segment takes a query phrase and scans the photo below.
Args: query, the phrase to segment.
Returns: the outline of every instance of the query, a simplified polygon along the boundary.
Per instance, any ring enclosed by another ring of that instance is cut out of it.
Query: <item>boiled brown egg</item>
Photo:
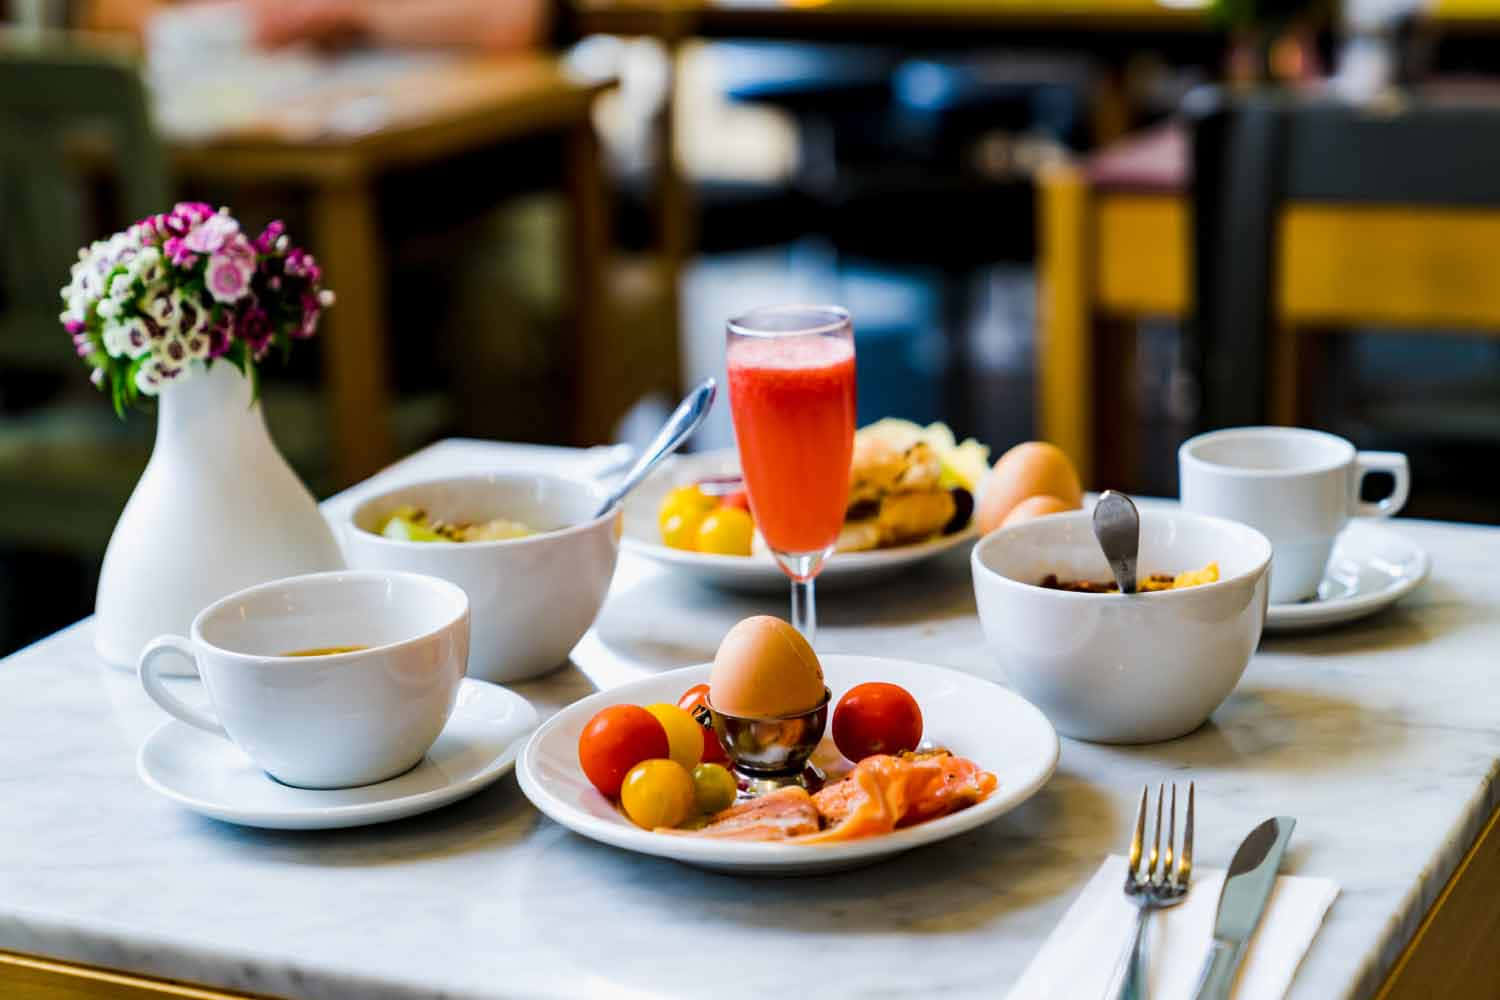
[[[772,616],[756,616],[741,621],[726,634],[716,654],[709,682],[709,703],[717,710],[729,715],[750,718],[777,718],[800,714],[817,707],[825,697],[826,687],[820,663],[807,640],[788,623]]]
[[[1070,504],[1054,496],[1048,495],[1038,495],[1030,497],[1016,505],[1002,520],[1000,526],[1005,527],[1051,514],[1077,509],[1077,505]]]
[[[1064,509],[1078,509],[1082,503],[1082,490],[1076,470],[1064,452],[1054,445],[1044,442],[1026,442],[1010,449],[995,463],[982,488],[977,507],[977,521],[982,532],[987,533],[998,528],[1015,507],[1027,498],[1050,495],[1068,506]]]

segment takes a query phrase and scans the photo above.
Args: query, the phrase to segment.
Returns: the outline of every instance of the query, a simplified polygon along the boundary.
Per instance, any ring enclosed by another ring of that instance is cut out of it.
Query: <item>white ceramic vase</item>
[[[198,611],[217,599],[252,585],[287,576],[343,568],[344,562],[334,536],[312,497],[270,440],[259,402],[252,402],[251,382],[229,363],[220,361],[162,389],[159,398],[157,433],[152,455],[114,530],[103,561],[95,607],[95,648],[103,660],[134,670],[139,653],[150,640],[165,633],[185,634]]]

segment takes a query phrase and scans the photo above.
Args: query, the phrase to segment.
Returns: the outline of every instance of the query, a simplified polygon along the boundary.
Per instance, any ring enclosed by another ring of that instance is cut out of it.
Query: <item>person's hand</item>
[[[252,0],[248,5],[253,20],[257,42],[264,47],[277,47],[299,42],[308,42],[322,46],[336,46],[353,40],[365,34],[367,27],[361,0]]]

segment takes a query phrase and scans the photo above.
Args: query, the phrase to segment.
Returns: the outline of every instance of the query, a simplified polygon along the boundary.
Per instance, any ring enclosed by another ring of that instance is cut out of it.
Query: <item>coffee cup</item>
[[[392,571],[336,571],[287,578],[239,591],[209,605],[193,619],[189,637],[164,635],[147,644],[139,658],[139,677],[148,695],[170,714],[190,725],[232,740],[260,769],[284,784],[307,788],[343,788],[391,779],[416,765],[438,737],[451,714],[468,661],[470,621],[468,597],[460,587],[435,577]],[[167,688],[160,673],[169,655],[184,656],[195,663],[210,700],[207,710],[188,704]]]
[[[1408,457],[1396,452],[1360,452],[1346,439],[1317,430],[1283,427],[1244,427],[1206,433],[1189,439],[1178,449],[1181,504],[1189,511],[1222,517],[1248,524],[1266,535],[1273,545],[1269,590],[1271,604],[1296,602],[1316,597],[1335,541],[1352,516],[1391,517],[1403,507],[1410,491]],[[1361,483],[1370,472],[1389,473],[1395,481],[1391,494],[1375,503],[1361,501]]]

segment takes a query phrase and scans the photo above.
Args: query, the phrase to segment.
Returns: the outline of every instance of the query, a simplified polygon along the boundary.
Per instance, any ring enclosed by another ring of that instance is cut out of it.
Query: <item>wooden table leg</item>
[[[567,137],[567,171],[571,229],[565,269],[570,277],[572,342],[565,356],[572,392],[572,432],[575,444],[589,445],[607,442],[613,421],[621,415],[622,402],[618,397],[620,353],[611,349],[605,337],[609,290],[606,274],[609,240],[608,208],[598,140],[591,121],[586,118],[569,130]]]
[[[393,402],[388,373],[384,260],[378,242],[374,194],[368,180],[356,179],[324,186],[315,192],[312,205],[317,255],[324,272],[325,286],[334,290],[338,300],[323,320],[326,326],[318,339],[322,342],[323,380],[329,411],[333,467],[340,486],[352,485],[394,461]]]
[[[1497,1000],[1500,996],[1500,976],[1497,972],[1495,946],[1500,934],[1500,830],[1500,809],[1494,811],[1474,844],[1447,883],[1388,976],[1375,1000],[1422,1000],[1439,997],[1461,997],[1467,1000]]]
[[[1094,409],[1094,352],[1091,303],[1092,277],[1089,261],[1092,234],[1089,219],[1090,201],[1086,176],[1074,165],[1047,168],[1040,179],[1038,279],[1037,390],[1036,427],[1040,437],[1057,445],[1074,460],[1085,488],[1096,487],[1093,431]]]
[[[682,314],[681,285],[683,272],[694,242],[692,192],[679,164],[677,139],[678,87],[680,72],[681,36],[674,34],[663,39],[666,74],[663,105],[654,129],[656,170],[655,211],[660,258],[661,282],[670,329],[665,333],[672,338],[674,349],[670,352],[673,359],[679,356]],[[680,366],[672,372],[672,389],[679,390],[682,375]]]

